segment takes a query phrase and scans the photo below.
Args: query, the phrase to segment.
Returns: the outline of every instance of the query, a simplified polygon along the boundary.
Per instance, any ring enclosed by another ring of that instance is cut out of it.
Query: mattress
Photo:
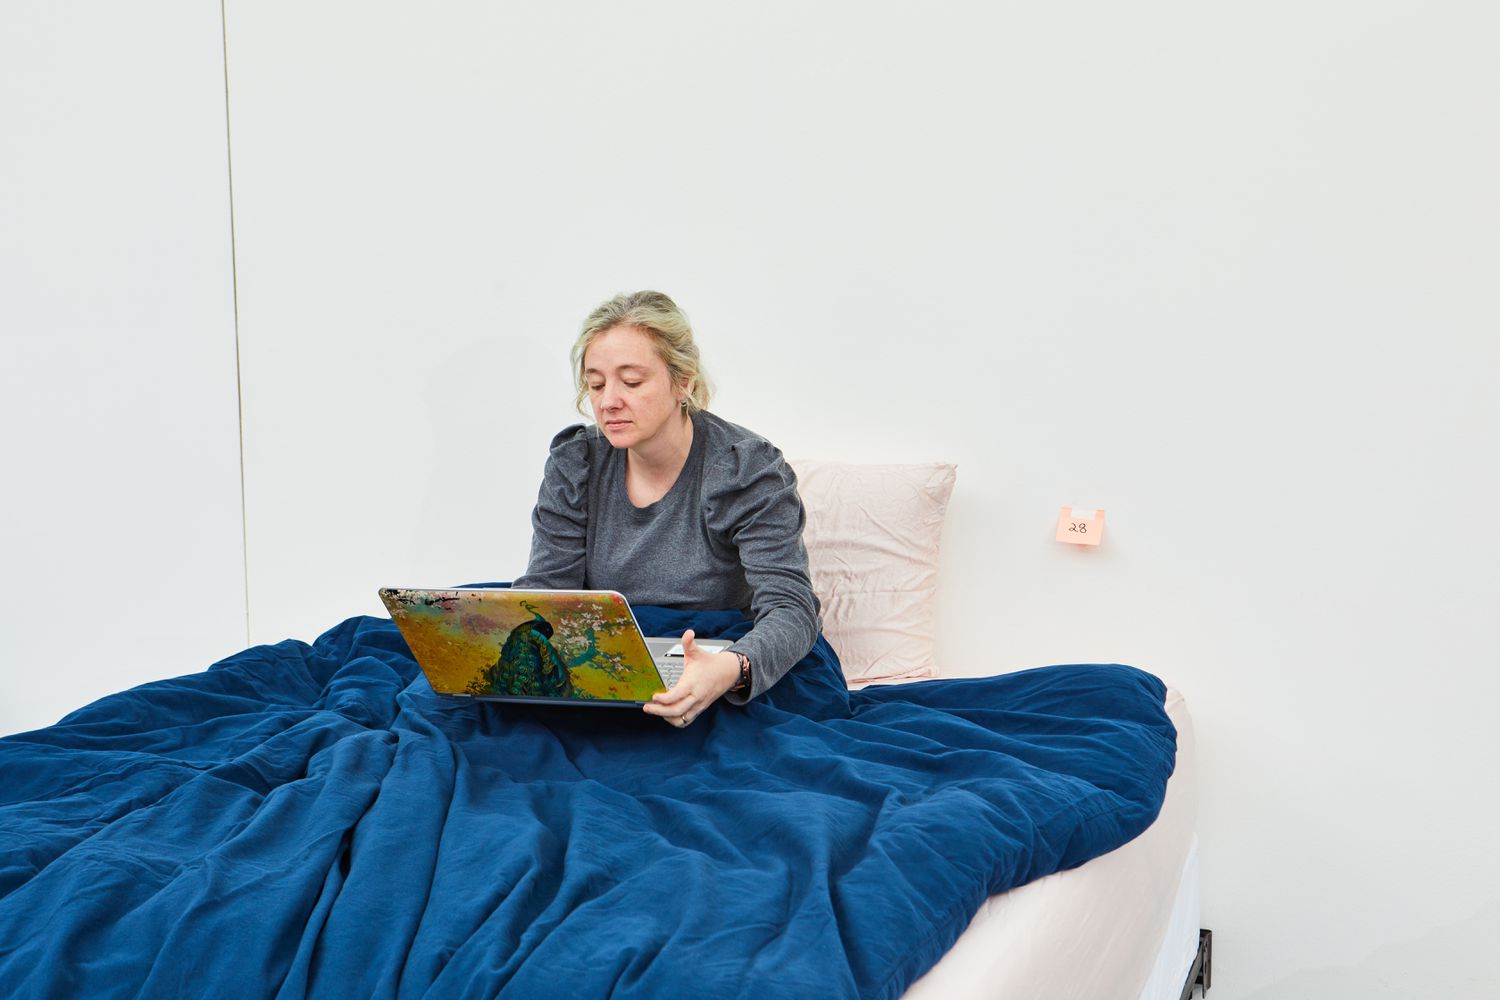
[[[1200,899],[1200,881],[1198,861],[1198,838],[1194,835],[1178,888],[1177,899],[1153,969],[1138,1000],[1180,1000],[1182,989],[1198,955],[1201,922]]]
[[[1177,1000],[1197,946],[1196,797],[1195,742],[1191,719],[1181,694],[1169,688],[1165,705],[1178,731],[1176,766],[1160,813],[1152,825],[1130,842],[1075,869],[1059,872],[987,900],[950,951],[904,994],[905,1000],[1027,1000],[1049,996],[1099,1000]]]

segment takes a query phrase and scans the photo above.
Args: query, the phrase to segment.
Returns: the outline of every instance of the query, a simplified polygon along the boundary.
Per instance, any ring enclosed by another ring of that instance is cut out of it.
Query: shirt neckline
[[[660,498],[644,506],[636,506],[628,494],[628,449],[618,449],[619,474],[618,479],[618,489],[626,507],[636,515],[651,515],[687,487],[683,484],[699,459],[703,450],[704,428],[698,412],[690,414],[693,430],[693,438],[688,455],[671,487]]]

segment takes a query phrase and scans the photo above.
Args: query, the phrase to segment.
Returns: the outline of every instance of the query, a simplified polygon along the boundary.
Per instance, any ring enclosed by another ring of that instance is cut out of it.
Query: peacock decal
[[[550,642],[554,628],[530,602],[522,601],[520,605],[534,617],[517,625],[509,633],[500,651],[497,661],[483,672],[489,693],[508,695],[554,697],[577,697],[566,664]]]

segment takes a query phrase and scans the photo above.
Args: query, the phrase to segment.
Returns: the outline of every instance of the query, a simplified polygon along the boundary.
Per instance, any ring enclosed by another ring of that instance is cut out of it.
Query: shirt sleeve
[[[705,514],[709,530],[736,548],[751,593],[752,629],[728,648],[744,654],[751,663],[751,688],[747,691],[731,692],[724,697],[741,705],[770,688],[810,650],[819,632],[819,604],[811,585],[807,555],[802,536],[806,516],[797,490],[795,474],[774,446],[760,438],[737,441],[714,470],[704,494]]]
[[[586,426],[579,424],[564,429],[552,440],[532,518],[533,534],[527,570],[512,586],[541,589],[582,589],[585,585],[588,506],[589,445]]]

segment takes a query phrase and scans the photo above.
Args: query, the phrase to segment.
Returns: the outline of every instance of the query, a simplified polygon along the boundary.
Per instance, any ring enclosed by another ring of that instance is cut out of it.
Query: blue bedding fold
[[[1175,758],[1175,732],[1163,709],[1164,685],[1146,672],[1118,665],[1059,666],[972,680],[936,681],[848,692],[824,640],[776,688],[744,709],[721,703],[684,731],[633,710],[476,704],[436,698],[389,620],[355,617],[308,644],[292,641],[249,649],[204,671],[102,698],[48,728],[0,740],[0,989],[5,997],[217,996],[356,997],[624,996],[897,997],[951,945],[986,896],[1088,860],[1128,842],[1156,817]],[[739,636],[749,625],[737,613],[636,609],[647,633]]]

